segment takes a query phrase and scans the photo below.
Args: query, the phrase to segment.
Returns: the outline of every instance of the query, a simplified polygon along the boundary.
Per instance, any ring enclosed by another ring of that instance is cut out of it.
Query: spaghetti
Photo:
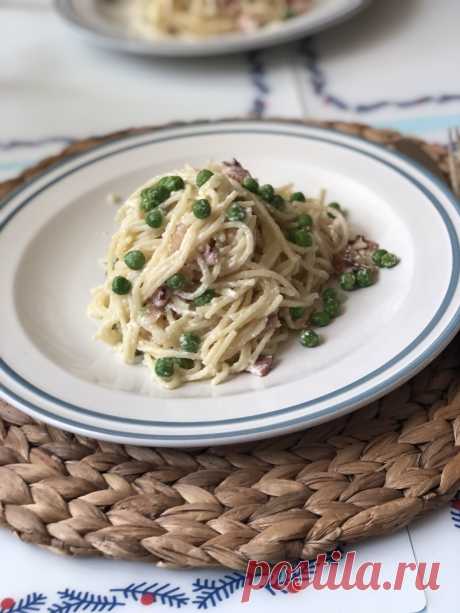
[[[309,198],[287,186],[276,190],[270,185],[261,185],[235,160],[229,163],[213,164],[199,171],[189,166],[173,175],[157,176],[129,197],[117,214],[119,229],[112,238],[105,263],[106,281],[94,291],[88,314],[102,321],[95,337],[118,348],[127,364],[143,360],[160,384],[172,389],[188,381],[211,379],[216,385],[236,373],[247,371],[263,376],[271,369],[274,356],[290,330],[302,330],[310,320],[325,286],[336,270],[337,260],[350,249],[350,233],[346,216],[334,205],[327,205],[324,191],[316,198]]]
[[[208,37],[233,32],[252,32],[266,26],[304,13],[312,7],[312,0],[139,0],[136,6],[137,16],[136,22],[140,28],[148,33],[153,31],[164,35],[177,36]]]

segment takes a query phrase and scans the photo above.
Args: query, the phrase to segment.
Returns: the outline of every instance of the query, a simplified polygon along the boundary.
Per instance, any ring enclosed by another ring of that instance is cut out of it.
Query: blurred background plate
[[[316,0],[312,9],[305,14],[249,34],[238,33],[211,37],[207,39],[188,40],[173,38],[148,37],[139,32],[132,22],[132,14],[133,0],[55,0],[55,5],[60,15],[80,33],[93,42],[119,50],[138,54],[177,57],[204,56],[238,52],[253,49],[262,48],[298,39],[329,27],[353,15],[366,6],[371,0]]]

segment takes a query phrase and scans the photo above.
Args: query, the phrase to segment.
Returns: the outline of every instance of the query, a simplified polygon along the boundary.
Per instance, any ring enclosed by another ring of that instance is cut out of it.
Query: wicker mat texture
[[[418,516],[440,506],[453,498],[460,486],[460,346],[459,337],[430,366],[404,386],[380,400],[348,416],[308,430],[270,440],[238,446],[188,450],[126,446],[88,439],[39,423],[5,403],[0,403],[0,523],[26,541],[60,553],[77,556],[96,555],[168,566],[193,567],[222,566],[244,571],[249,559],[264,559],[273,562],[286,559],[307,559],[338,546],[399,529]],[[447,181],[446,151],[442,147],[357,124],[329,123],[323,125],[390,146],[410,156]],[[0,184],[0,197],[19,186],[54,162],[124,134],[118,133],[76,142],[56,157],[45,160],[16,179]],[[130,134],[155,129],[142,128],[125,132]]]

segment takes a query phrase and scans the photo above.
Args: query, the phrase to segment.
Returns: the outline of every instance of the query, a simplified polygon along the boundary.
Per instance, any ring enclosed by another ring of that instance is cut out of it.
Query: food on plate
[[[197,169],[190,166],[170,174],[156,176],[132,194],[117,212],[119,228],[112,238],[105,262],[106,279],[102,286],[94,290],[88,314],[102,321],[95,337],[119,349],[126,363],[144,362],[156,380],[167,388],[174,388],[190,381],[210,379],[215,385],[244,370],[263,377],[273,368],[281,344],[288,338],[290,331],[297,331],[302,346],[313,349],[322,342],[317,329],[329,325],[343,311],[342,298],[336,285],[347,291],[370,287],[376,281],[378,268],[391,268],[398,263],[398,258],[364,237],[352,235],[346,213],[337,202],[328,203],[324,190],[316,197],[309,197],[288,185],[277,188],[268,183],[262,184],[235,159],[221,164],[213,163]]]
[[[250,33],[268,25],[277,23],[300,15],[310,10],[314,0],[137,0],[135,7],[136,15],[135,20],[138,27],[146,34],[158,34],[181,37],[207,37],[233,32],[241,32]]]

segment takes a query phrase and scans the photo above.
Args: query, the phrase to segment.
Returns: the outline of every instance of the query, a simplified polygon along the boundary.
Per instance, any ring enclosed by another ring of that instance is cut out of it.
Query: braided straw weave
[[[0,403],[0,522],[25,541],[68,555],[96,555],[171,566],[192,567],[223,566],[244,571],[248,559],[307,559],[336,546],[399,529],[416,517],[449,501],[460,486],[460,388],[457,392],[460,368],[459,338],[441,356],[414,379],[386,397],[353,414],[302,432],[258,443],[189,451],[116,445],[77,436],[37,422],[5,403]],[[355,124],[327,124],[332,127],[401,149],[446,178],[445,150],[386,131],[377,131]],[[121,135],[117,134],[75,143],[60,155],[37,166],[20,177],[0,186],[1,196],[57,160]]]

